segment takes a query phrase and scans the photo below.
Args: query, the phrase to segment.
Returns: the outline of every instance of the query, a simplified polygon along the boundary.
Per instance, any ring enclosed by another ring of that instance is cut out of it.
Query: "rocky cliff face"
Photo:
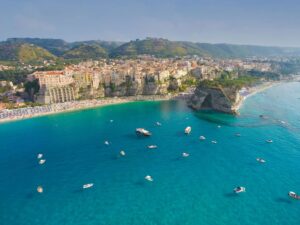
[[[131,79],[127,79],[126,82],[119,84],[111,84],[105,85],[104,89],[105,97],[115,97],[115,96],[119,97],[126,96],[147,95],[164,95],[168,93],[168,91],[178,91],[181,83],[179,80],[175,79],[171,79],[167,81],[163,82],[159,82],[152,77],[147,78],[147,77],[140,83]]]
[[[227,113],[237,114],[238,106],[242,98],[239,93],[239,90],[230,88],[216,88],[200,86],[196,88],[195,92],[192,96],[188,102],[188,105],[192,108],[196,110],[207,109],[211,109]]]

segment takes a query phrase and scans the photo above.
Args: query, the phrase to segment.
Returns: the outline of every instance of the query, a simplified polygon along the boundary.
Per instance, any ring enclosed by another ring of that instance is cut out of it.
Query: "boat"
[[[290,197],[295,199],[300,200],[300,195],[298,195],[294,192],[290,191],[288,194]]]
[[[39,193],[43,193],[43,187],[42,186],[38,186],[37,189],[38,194]]]
[[[148,148],[151,149],[155,149],[159,146],[155,145],[149,145]]]
[[[192,129],[189,125],[188,127],[186,127],[184,132],[186,133],[184,134],[190,134],[190,133]]]
[[[41,159],[43,157],[43,153],[42,155],[41,153],[37,155],[37,159]]]
[[[216,140],[212,140],[211,143],[216,144],[217,144],[217,141]]]
[[[241,137],[241,134],[240,133],[236,133],[235,136],[240,137]]]
[[[217,128],[221,128],[220,124],[219,126],[218,124]]]
[[[87,183],[89,184],[85,184],[83,185],[83,189],[85,189],[93,187],[94,184],[92,183]]]
[[[261,163],[265,163],[266,161],[265,160],[261,158],[257,158],[256,160]]]
[[[110,121],[111,123],[115,121],[111,119]]]
[[[125,156],[126,155],[125,151],[121,150],[120,153],[121,156]]]
[[[40,159],[39,162],[40,165],[44,164],[46,161],[45,159]]]
[[[246,192],[246,188],[244,187],[236,187],[235,189],[234,187],[234,192],[237,193],[239,193]]]
[[[143,128],[137,128],[136,131],[137,136],[138,135],[147,136],[151,136],[152,134],[147,130]]]
[[[199,139],[201,140],[205,140],[207,138],[204,136],[200,136]]]
[[[160,122],[156,122],[157,127],[158,126],[161,126],[162,124]]]
[[[146,180],[152,182],[153,180],[153,179],[150,175],[146,175],[145,178]]]
[[[104,143],[105,145],[109,145],[109,141],[105,141]]]
[[[266,140],[267,143],[273,143],[273,140],[269,139],[270,140]]]
[[[188,157],[189,155],[189,153],[183,152],[182,155],[182,157]]]

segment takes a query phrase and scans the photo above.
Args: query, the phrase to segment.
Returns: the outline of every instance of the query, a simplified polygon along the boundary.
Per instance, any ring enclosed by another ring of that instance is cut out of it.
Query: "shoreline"
[[[234,110],[238,115],[240,109],[243,105],[246,100],[250,97],[266,90],[273,87],[283,83],[283,81],[271,81],[269,82],[265,82],[261,84],[252,87],[246,88],[248,89],[247,92],[249,92],[245,95],[242,95],[241,98],[237,104],[234,108]]]
[[[28,119],[32,118],[45,116],[63,113],[67,113],[89,109],[98,108],[105,106],[121,104],[134,102],[145,101],[162,101],[171,100],[177,97],[173,95],[153,95],[151,96],[140,96],[120,97],[116,97],[99,99],[76,101],[52,104],[48,105],[32,107],[27,107],[15,109],[7,109],[0,111],[0,123],[6,123],[15,121]]]

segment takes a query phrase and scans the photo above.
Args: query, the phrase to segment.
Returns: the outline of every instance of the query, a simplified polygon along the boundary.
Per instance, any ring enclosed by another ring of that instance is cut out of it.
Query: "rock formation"
[[[242,97],[240,96],[239,91],[240,90],[232,88],[212,87],[198,86],[195,91],[195,92],[192,96],[188,102],[188,105],[192,108],[196,110],[207,109],[211,109],[222,112],[236,114],[240,103],[242,101]]]

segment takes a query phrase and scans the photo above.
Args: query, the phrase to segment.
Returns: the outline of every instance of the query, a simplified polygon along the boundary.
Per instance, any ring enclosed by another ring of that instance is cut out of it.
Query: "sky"
[[[276,46],[289,46],[300,47],[300,0],[122,0],[0,0],[0,41],[12,37],[60,38],[69,42],[73,41],[92,40],[126,41],[151,37],[159,37],[171,40],[200,42],[246,44]]]

